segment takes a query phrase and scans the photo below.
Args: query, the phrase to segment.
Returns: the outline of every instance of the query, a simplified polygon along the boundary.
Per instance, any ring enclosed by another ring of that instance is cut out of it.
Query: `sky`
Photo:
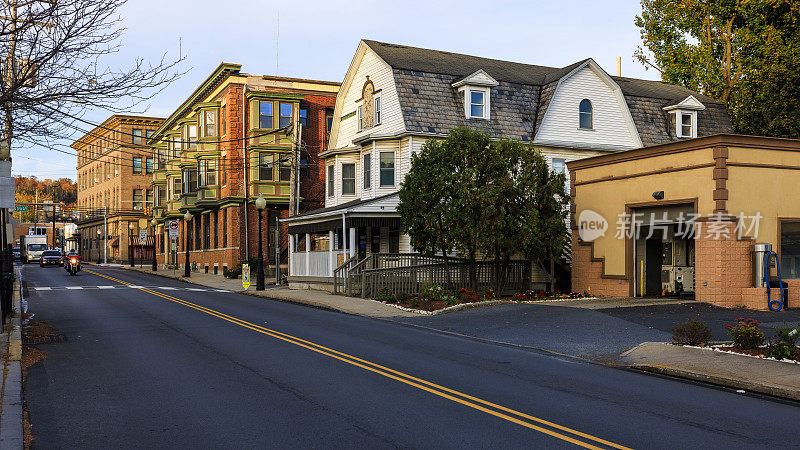
[[[610,74],[616,74],[616,56],[622,56],[622,75],[635,78],[658,79],[658,73],[644,68],[632,56],[642,42],[633,18],[642,11],[639,2],[634,0],[482,1],[362,1],[308,0],[289,2],[246,0],[129,0],[119,13],[126,30],[122,38],[120,51],[104,60],[109,67],[129,67],[136,58],[157,62],[165,53],[168,58],[184,57],[183,69],[188,72],[151,99],[145,106],[134,112],[154,116],[168,117],[222,61],[241,64],[244,73],[283,76],[334,81],[342,81],[361,38],[559,68],[590,56]],[[76,158],[41,147],[19,149],[13,152],[13,174],[34,175],[40,178],[76,177]],[[84,118],[99,124],[109,116],[108,111],[90,111]]]

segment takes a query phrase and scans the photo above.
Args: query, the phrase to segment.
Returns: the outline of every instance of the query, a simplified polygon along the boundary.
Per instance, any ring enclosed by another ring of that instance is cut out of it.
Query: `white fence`
[[[331,277],[333,269],[337,263],[339,251],[332,254],[327,251],[311,251],[309,252],[292,252],[290,264],[290,276],[297,276]],[[333,261],[333,266],[331,266],[331,258]]]

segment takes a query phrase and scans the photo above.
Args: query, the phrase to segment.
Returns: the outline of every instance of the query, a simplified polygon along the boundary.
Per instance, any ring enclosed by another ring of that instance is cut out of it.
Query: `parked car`
[[[13,247],[12,250],[12,260],[21,260],[21,252],[20,247]]]
[[[47,265],[57,265],[59,266],[63,264],[63,260],[61,252],[58,250],[45,250],[42,254],[40,261],[40,267],[44,267]]]

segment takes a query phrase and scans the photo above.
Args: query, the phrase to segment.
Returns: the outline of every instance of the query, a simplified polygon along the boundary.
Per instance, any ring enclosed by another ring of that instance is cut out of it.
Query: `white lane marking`
[[[71,290],[79,290],[83,289],[83,286],[67,286],[66,289]]]
[[[178,290],[178,288],[173,287],[169,287],[163,286],[162,287],[158,287],[158,289],[169,290]]]
[[[191,291],[205,292],[206,290],[207,289],[191,288],[186,288],[186,290]]]
[[[143,289],[144,287],[145,286],[132,285],[128,285],[127,287],[135,289]]]
[[[49,287],[36,287],[33,289],[37,290],[48,291],[52,289]]]
[[[97,289],[113,289],[117,288],[115,286],[105,285],[100,285],[102,286],[97,286]]]
[[[226,290],[221,290],[217,289],[219,290],[214,290],[214,292],[229,293],[232,291]]]

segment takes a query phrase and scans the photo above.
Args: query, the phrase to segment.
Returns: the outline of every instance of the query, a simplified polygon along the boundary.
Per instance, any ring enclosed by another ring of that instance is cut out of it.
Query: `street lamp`
[[[184,215],[185,230],[185,266],[184,277],[190,277],[189,244],[189,235],[188,231],[192,217],[192,216],[188,210]]]
[[[153,217],[151,221],[151,224],[153,228],[153,246],[152,267],[152,271],[157,271],[156,247],[156,240],[157,242],[156,233],[156,229],[157,221],[155,217]]]
[[[98,260],[97,258],[98,265],[102,263],[102,253],[100,249],[101,233],[101,231],[98,227],[97,232],[97,242],[98,256]]]
[[[130,267],[134,267],[134,253],[133,234],[134,224],[133,222],[129,222],[129,227],[128,246],[130,263]]]
[[[263,262],[262,233],[262,213],[266,206],[266,201],[261,193],[255,201],[255,206],[258,211],[259,224],[258,231],[258,265],[256,277],[256,290],[261,291],[265,289],[264,271]]]

